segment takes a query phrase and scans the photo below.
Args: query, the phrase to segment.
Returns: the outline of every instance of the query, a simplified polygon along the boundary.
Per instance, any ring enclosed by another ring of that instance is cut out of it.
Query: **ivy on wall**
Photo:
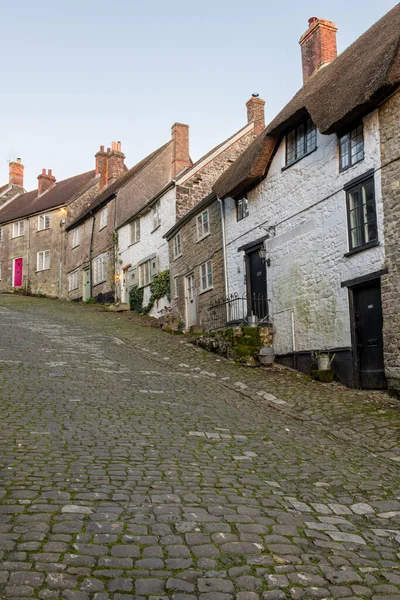
[[[156,302],[166,296],[170,303],[170,274],[169,270],[165,270],[156,275],[150,285],[150,289],[151,295],[147,306],[143,308],[143,303],[144,289],[137,286],[137,285],[132,288],[130,292],[130,308],[134,311],[143,314],[148,314],[152,309]]]

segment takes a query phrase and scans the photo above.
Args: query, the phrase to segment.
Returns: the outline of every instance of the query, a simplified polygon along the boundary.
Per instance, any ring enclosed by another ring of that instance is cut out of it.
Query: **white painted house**
[[[265,306],[249,300],[247,310],[273,322],[275,336],[274,343],[279,362],[307,371],[315,353],[327,351],[331,357],[335,354],[333,365],[339,379],[348,385],[374,388],[385,387],[383,356],[380,278],[385,272],[385,261],[379,125],[376,97],[382,98],[380,83],[375,81],[376,89],[371,84],[382,56],[374,55],[375,64],[368,60],[368,47],[378,35],[385,36],[378,23],[340,56],[326,56],[323,70],[319,61],[310,68],[313,57],[324,57],[324,48],[336,48],[336,26],[328,21],[311,18],[309,28],[301,39],[305,85],[251,146],[216,183],[214,190],[224,202],[225,250],[227,287],[230,294],[266,296]]]

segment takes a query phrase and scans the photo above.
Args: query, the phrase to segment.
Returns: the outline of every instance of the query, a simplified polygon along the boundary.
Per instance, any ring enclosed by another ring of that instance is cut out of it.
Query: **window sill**
[[[24,234],[17,236],[12,236],[11,239],[17,239],[21,237],[24,237]]]
[[[381,245],[379,241],[375,241],[353,249],[344,254],[344,257],[348,257],[368,249],[377,247]]]
[[[209,236],[211,232],[208,232],[208,233],[197,239],[197,243],[198,243],[203,240]]]
[[[202,295],[208,292],[213,290],[214,288],[212,287],[214,286],[210,287],[206,289],[199,292],[199,295]]]
[[[364,161],[365,157],[362,157],[364,158],[346,167],[342,168],[339,167],[339,174],[348,172],[355,167],[356,167],[361,163]]]
[[[158,230],[161,226],[161,223],[160,223],[156,226],[155,226],[151,232],[151,234]]]
[[[140,239],[134,242],[132,242],[128,245],[128,249],[129,248],[139,243],[140,241]]]
[[[237,217],[237,222],[239,222],[243,220],[249,216],[250,215],[247,215],[243,217],[238,218],[240,217]]]
[[[71,250],[79,247],[81,245],[79,244],[76,245],[71,247]]]
[[[317,150],[317,147],[304,154],[300,157],[296,159],[296,160],[285,166],[281,168],[281,171],[284,171],[288,169],[294,165]]]
[[[50,230],[50,227],[46,228],[40,229],[37,230],[38,233],[43,231],[47,231]]]
[[[99,232],[105,229],[106,227],[107,229],[107,224],[101,227],[99,227]]]
[[[93,283],[93,287],[95,287],[107,281],[105,280],[107,279],[103,280],[99,282]]]
[[[43,272],[48,271],[50,270],[50,266],[49,268],[45,269],[36,270],[36,273],[39,273]]]
[[[180,253],[180,254],[176,256],[173,258],[173,262],[174,262],[178,259],[182,257],[182,253]]]

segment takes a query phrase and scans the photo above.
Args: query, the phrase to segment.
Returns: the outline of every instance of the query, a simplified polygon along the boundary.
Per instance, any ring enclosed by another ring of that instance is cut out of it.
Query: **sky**
[[[190,125],[190,156],[194,161],[246,124],[246,101],[256,92],[266,101],[266,122],[270,121],[302,85],[301,58],[298,40],[307,28],[309,18],[315,16],[334,21],[338,27],[337,41],[339,53],[396,4],[393,0],[278,1],[260,0],[205,0],[194,2],[179,0],[71,0],[21,0],[15,3],[2,1],[1,5],[2,29],[0,39],[2,83],[0,97],[0,186],[8,182],[8,161],[21,156],[25,169],[25,189],[37,188],[37,176],[43,168],[52,169],[57,181],[93,169],[94,155],[101,145],[110,146],[112,141],[121,141],[129,168],[170,139],[171,127],[176,120]]]

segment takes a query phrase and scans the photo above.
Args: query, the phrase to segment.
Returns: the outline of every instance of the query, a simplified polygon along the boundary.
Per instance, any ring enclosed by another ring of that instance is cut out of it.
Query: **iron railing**
[[[260,294],[242,295],[235,293],[227,297],[215,300],[209,305],[210,329],[213,330],[230,326],[243,324],[249,321],[249,317],[253,316],[257,317],[257,321],[261,321],[266,322],[268,318],[268,302],[266,296]]]

